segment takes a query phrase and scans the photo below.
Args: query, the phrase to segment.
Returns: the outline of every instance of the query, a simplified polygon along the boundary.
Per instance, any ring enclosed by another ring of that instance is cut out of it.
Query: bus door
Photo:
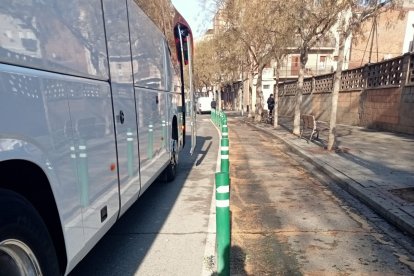
[[[103,3],[108,52],[109,56],[113,109],[115,120],[115,129],[118,163],[119,183],[120,201],[121,199],[120,215],[138,198],[140,190],[140,180],[138,146],[138,137],[135,100],[135,93],[133,85],[132,68],[128,23],[125,19],[127,18],[127,5],[121,5],[116,1],[108,0],[104,0]]]
[[[165,120],[167,110],[166,103],[166,94],[164,51],[164,36],[151,19],[140,9],[135,1],[128,0],[128,14],[132,60],[133,79],[136,101],[139,141],[140,174],[141,182],[141,193],[153,182],[170,160],[169,154],[165,148],[163,120]]]
[[[190,95],[191,109],[190,113],[191,137],[191,148],[190,153],[193,154],[196,144],[196,127],[197,129],[196,121],[196,114],[194,105],[195,105],[194,93],[193,74],[193,59],[192,54],[193,52],[189,49],[192,49],[192,40],[191,35],[190,33],[188,38],[187,39],[188,55],[188,59],[189,85],[190,89],[189,91]]]
[[[192,47],[192,40],[191,31],[184,25],[179,24],[175,27],[177,28],[178,38],[179,39],[177,47],[178,54],[181,65],[182,91],[182,105],[185,109],[185,95],[184,91],[187,86],[190,100],[190,110],[186,110],[190,118],[190,126],[191,144],[190,153],[193,154],[196,144],[196,115],[194,105],[193,71],[192,54],[193,54]],[[184,76],[188,76],[188,84],[184,84]],[[185,115],[184,118],[185,121]]]

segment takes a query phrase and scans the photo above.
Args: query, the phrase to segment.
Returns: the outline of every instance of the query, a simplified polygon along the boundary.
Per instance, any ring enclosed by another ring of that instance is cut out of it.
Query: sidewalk
[[[327,143],[328,131],[322,131],[319,136],[319,140],[307,142],[310,132],[305,132],[303,139],[292,134],[293,117],[279,117],[279,128],[275,129],[270,125],[255,123],[246,117],[245,120],[258,128],[273,135],[290,147],[293,151],[307,160],[330,177],[344,189],[372,208],[376,212],[391,223],[410,235],[414,237],[414,136],[379,131],[358,127],[343,125],[337,125],[337,145],[338,149],[334,152],[330,152],[324,149]]]

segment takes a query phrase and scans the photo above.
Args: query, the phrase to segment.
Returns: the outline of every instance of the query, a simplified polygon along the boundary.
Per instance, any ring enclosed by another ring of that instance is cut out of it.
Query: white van
[[[210,113],[211,111],[211,103],[213,99],[209,97],[199,97],[197,100],[197,111],[199,114],[206,113]]]

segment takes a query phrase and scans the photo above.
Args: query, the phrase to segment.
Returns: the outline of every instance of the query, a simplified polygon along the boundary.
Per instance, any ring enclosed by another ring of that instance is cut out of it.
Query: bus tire
[[[178,158],[178,145],[177,140],[172,140],[171,152],[170,161],[163,173],[165,182],[170,182],[174,180],[176,176],[177,172]]]
[[[0,275],[35,275],[52,276],[61,274],[55,249],[48,231],[39,214],[29,202],[17,193],[11,191],[0,189],[0,225]],[[19,266],[26,270],[26,272],[20,271]]]

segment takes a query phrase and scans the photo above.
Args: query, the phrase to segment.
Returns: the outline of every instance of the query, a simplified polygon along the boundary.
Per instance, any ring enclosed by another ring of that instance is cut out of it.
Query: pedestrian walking
[[[211,102],[211,107],[212,109],[216,109],[216,102],[213,98]]]
[[[267,103],[269,112],[269,116],[272,117],[273,113],[273,110],[275,105],[275,101],[273,95],[274,94],[270,94],[269,98],[267,99]]]

